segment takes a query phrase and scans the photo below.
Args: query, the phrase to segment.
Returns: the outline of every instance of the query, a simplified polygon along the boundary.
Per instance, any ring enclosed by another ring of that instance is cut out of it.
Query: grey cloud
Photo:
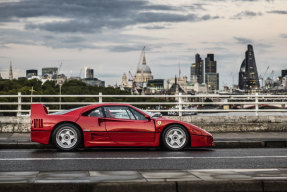
[[[69,32],[74,33],[79,32],[90,33],[94,32],[98,30],[99,32],[101,26],[101,28],[102,28],[104,23],[98,24],[101,25],[99,28],[99,29],[92,27],[92,23],[90,21],[86,22],[81,21],[77,20],[71,20],[73,21],[61,22],[51,22],[43,24],[31,24],[31,23],[26,25],[25,28],[29,30],[32,29],[37,29],[49,31],[54,32]]]
[[[287,33],[283,33],[285,34],[281,34],[280,37],[282,38],[286,38],[287,40]]]
[[[251,39],[240,37],[234,37],[234,39],[238,42],[236,43],[243,44],[250,44],[251,43],[252,45],[253,41]]]
[[[190,9],[194,11],[201,10],[207,10],[204,8],[204,4],[205,5],[207,4],[199,3],[194,3],[194,4],[186,6],[183,6]]]
[[[250,17],[260,16],[264,15],[260,12],[246,11],[241,11],[243,12],[238,13],[231,17],[231,19],[242,19],[243,17],[247,17],[251,18]]]
[[[93,0],[87,0],[83,1],[73,0],[25,0],[25,1],[6,3],[0,3],[0,21],[12,19],[32,18],[43,17],[59,17],[68,21],[42,23],[38,24],[30,23],[26,23],[26,29],[31,30],[37,29],[54,32],[87,33],[99,32],[104,29],[114,29],[123,28],[127,26],[138,24],[161,22],[169,22],[200,21],[212,19],[217,19],[220,17],[208,15],[200,16],[193,14],[187,14],[185,15],[179,12],[177,13],[173,11],[180,11],[179,7],[163,5],[155,5],[143,0],[134,1],[128,0],[115,0],[111,1]],[[161,12],[163,11],[169,11],[172,10],[172,13]]]
[[[269,11],[266,13],[280,14],[285,14],[283,15],[287,14],[287,10],[271,10],[273,11]]]
[[[237,43],[245,45],[249,44],[253,44],[256,48],[257,49],[261,51],[261,52],[265,52],[267,50],[265,49],[272,48],[273,46],[273,45],[269,43],[269,45],[266,41],[266,43],[261,43],[264,41],[262,40],[252,41],[252,40],[247,38],[241,37],[234,37],[234,39],[235,39]]]
[[[84,38],[80,37],[70,37],[65,39],[64,38],[63,42],[68,43],[74,43],[83,42],[86,40]]]
[[[140,28],[151,30],[163,29],[168,28],[162,25],[147,25],[149,26],[144,26]]]
[[[123,46],[119,45],[121,46],[112,46],[108,48],[110,51],[115,52],[124,52],[135,51],[139,51],[141,48],[142,47],[133,45],[129,46]]]
[[[10,44],[36,45],[47,46],[55,49],[59,48],[80,49],[78,50],[87,49],[100,49],[113,51],[120,52],[118,51],[124,52],[124,47],[119,47],[101,46],[97,45],[97,42],[100,41],[110,42],[119,46],[122,45],[126,46],[127,44],[132,45],[140,45],[141,40],[148,41],[154,40],[153,38],[140,35],[136,35],[122,34],[118,31],[114,31],[105,33],[80,35],[78,34],[63,34],[59,33],[57,34],[44,31],[40,33],[36,31],[25,31],[21,30],[9,29],[0,28],[0,48],[9,48]],[[137,41],[137,44],[133,43]],[[125,49],[127,51],[129,49]],[[140,50],[141,48],[137,49]]]
[[[216,16],[205,15],[200,17],[194,14],[190,14],[186,15],[170,13],[154,13],[146,12],[144,13],[139,13],[134,17],[123,19],[121,18],[117,19],[105,20],[101,19],[82,21],[84,20],[74,20],[63,22],[57,22],[41,24],[27,24],[25,29],[37,29],[60,33],[61,32],[66,32],[77,33],[75,32],[90,33],[100,31],[105,28],[114,29],[136,24],[146,23],[175,22],[182,22],[189,21],[193,22],[213,19],[217,19],[220,17]]]

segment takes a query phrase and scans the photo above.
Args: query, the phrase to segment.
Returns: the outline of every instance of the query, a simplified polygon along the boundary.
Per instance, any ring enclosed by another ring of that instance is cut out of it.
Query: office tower
[[[246,90],[251,90],[258,89],[260,88],[259,81],[256,64],[255,57],[253,49],[253,46],[249,44],[248,47],[247,51],[245,53],[245,58],[242,63],[240,68],[239,75],[239,89]]]
[[[208,90],[219,90],[219,74],[217,72],[217,63],[214,59],[214,54],[207,54],[207,57],[205,59],[205,83],[207,84],[208,88]]]
[[[194,62],[191,66],[191,74],[190,79],[191,77],[191,82],[195,83],[195,81],[199,83],[203,83],[203,61],[198,53],[195,56],[195,64]]]

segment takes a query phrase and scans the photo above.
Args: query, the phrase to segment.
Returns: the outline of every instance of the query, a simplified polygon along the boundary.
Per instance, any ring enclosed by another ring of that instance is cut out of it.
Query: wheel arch
[[[53,128],[50,134],[49,143],[50,144],[52,144],[52,138],[53,134],[57,127],[63,124],[71,124],[76,126],[80,132],[81,134],[82,139],[81,140],[81,145],[83,145],[84,141],[84,137],[82,128],[77,123],[70,121],[64,121],[57,123]]]

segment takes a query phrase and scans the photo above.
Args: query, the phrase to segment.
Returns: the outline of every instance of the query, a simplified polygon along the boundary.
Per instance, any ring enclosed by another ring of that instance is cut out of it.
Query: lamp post
[[[31,91],[31,104],[32,102],[32,98],[33,92],[36,90],[33,89],[33,85],[30,91]]]
[[[59,86],[60,95],[59,100],[59,108],[61,111],[61,91],[62,83],[60,83]]]

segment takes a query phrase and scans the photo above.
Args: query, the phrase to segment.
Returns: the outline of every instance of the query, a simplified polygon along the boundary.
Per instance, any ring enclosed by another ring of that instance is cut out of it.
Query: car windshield
[[[68,110],[64,110],[52,113],[48,114],[51,115],[62,115],[76,110],[81,108],[83,107],[79,107],[77,108],[70,109]]]

